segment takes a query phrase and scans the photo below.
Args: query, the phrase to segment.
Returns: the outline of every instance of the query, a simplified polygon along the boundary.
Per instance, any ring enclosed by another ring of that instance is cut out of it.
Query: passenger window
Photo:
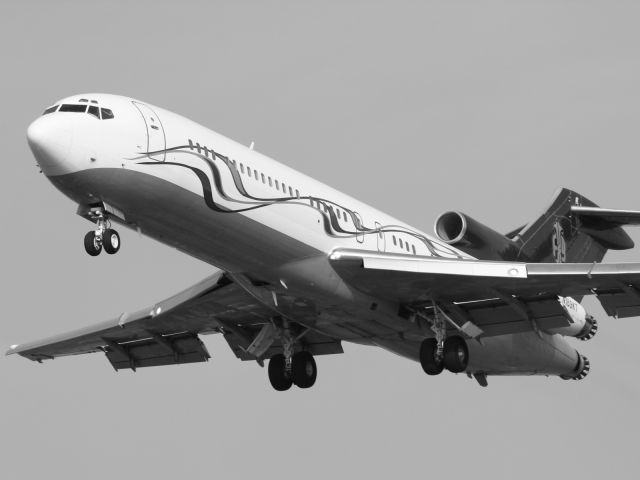
[[[282,183],[282,189],[285,194],[287,193],[287,191],[286,187],[284,183]]]
[[[269,175],[268,180],[270,188],[271,187],[273,186],[272,181],[272,179]]]
[[[280,189],[279,182],[276,178],[275,181],[275,186],[278,191]]]
[[[43,113],[43,115],[45,115],[56,111],[58,107],[58,105],[56,105],[51,107],[50,107],[46,109]]]
[[[299,198],[300,198],[300,195],[299,190],[296,189],[296,197]]]
[[[78,105],[68,104],[64,104],[60,107],[59,111],[62,112],[74,112],[83,113],[87,110],[87,105]]]
[[[395,235],[392,236],[394,246],[398,245],[397,244]]]
[[[412,245],[412,251],[415,256],[416,254],[416,250],[415,245]]]
[[[406,251],[409,252],[410,252],[410,247],[408,242],[406,242],[405,245]]]
[[[263,172],[261,175],[262,183],[265,184],[266,184],[265,176]]]
[[[344,221],[346,222],[348,221],[347,218],[347,213],[345,212],[343,212]]]
[[[106,119],[112,119],[114,118],[114,114],[113,113],[110,109],[102,108],[101,109],[101,116],[103,120]]]
[[[240,165],[241,173],[244,174],[245,172],[245,171],[243,163],[240,163]]]
[[[290,197],[293,197],[293,193],[291,185],[290,187],[289,185],[288,189]]]
[[[252,175],[251,174],[251,168],[249,167],[247,167],[247,174],[250,179]]]
[[[88,113],[94,116],[99,119],[100,119],[98,107],[94,105],[90,105],[88,109]]]

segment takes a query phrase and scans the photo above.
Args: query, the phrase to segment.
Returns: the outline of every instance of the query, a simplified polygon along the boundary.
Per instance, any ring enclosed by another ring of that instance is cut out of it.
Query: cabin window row
[[[229,160],[240,173],[263,183],[264,184],[283,192],[286,195],[293,197],[300,198],[300,193],[298,189],[294,189],[292,186],[271,177],[259,171],[241,163],[236,162],[236,160],[231,159]],[[208,148],[197,143],[193,144],[193,140],[189,139],[189,149],[196,149],[200,154],[203,150],[206,157],[210,154],[213,158],[213,151]]]
[[[310,205],[315,208],[328,214],[332,212],[334,213],[338,220],[343,219],[346,223],[348,220],[348,215],[346,211],[334,206],[328,205],[324,202],[310,197]]]
[[[396,237],[396,235],[392,235],[393,244],[394,246],[398,246],[402,249],[405,249],[407,252],[412,253],[415,255],[417,254],[416,251],[415,245],[411,244],[407,241],[403,241],[401,237]]]

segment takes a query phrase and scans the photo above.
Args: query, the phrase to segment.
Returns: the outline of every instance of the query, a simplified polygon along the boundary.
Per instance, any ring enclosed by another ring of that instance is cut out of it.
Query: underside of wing
[[[640,315],[640,264],[533,264],[508,262],[449,259],[348,250],[335,250],[329,258],[333,268],[351,286],[367,294],[406,306],[411,311],[413,307],[422,309],[437,305],[452,317],[452,328],[460,329],[466,322],[482,330],[484,336],[498,335],[534,329],[538,326],[547,330],[566,327],[570,321],[559,297],[580,297],[595,294],[609,316],[624,317]]]
[[[243,360],[262,360],[282,351],[282,345],[271,329],[272,319],[279,313],[264,303],[259,301],[223,272],[218,272],[191,287],[150,307],[131,313],[124,313],[117,317],[98,324],[36,342],[12,346],[7,354],[17,354],[38,362],[62,356],[99,352],[103,352],[116,370],[130,368],[199,362],[206,361],[211,357],[198,335],[217,333],[222,333],[236,356]],[[301,342],[303,348],[313,354],[341,353],[342,349],[339,341],[312,331],[306,332]],[[257,338],[261,344],[257,348]]]

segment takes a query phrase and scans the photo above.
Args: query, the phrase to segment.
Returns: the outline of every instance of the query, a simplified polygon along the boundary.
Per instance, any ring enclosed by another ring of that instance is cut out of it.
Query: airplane
[[[41,169],[52,184],[78,205],[77,213],[95,224],[83,239],[86,254],[116,254],[122,246],[116,225],[133,229],[211,265],[213,274],[194,285],[149,307],[41,341],[11,346],[8,352],[39,362],[63,356],[101,352],[117,370],[209,361],[210,355],[200,336],[220,333],[238,359],[267,366],[269,382],[276,391],[312,387],[317,379],[317,356],[343,353],[343,342],[379,347],[419,363],[426,374],[462,373],[487,387],[489,375],[541,375],[580,380],[588,374],[591,362],[573,346],[574,339],[586,341],[595,335],[599,325],[580,303],[585,295],[594,295],[610,317],[640,316],[640,263],[601,263],[606,251],[630,249],[635,245],[622,226],[640,224],[640,211],[602,209],[584,196],[565,188],[558,190],[550,205],[538,218],[504,235],[458,211],[443,212],[435,222],[435,237],[421,231],[262,154],[175,113],[132,98],[108,94],[80,94],[57,101],[27,127],[27,141]]]

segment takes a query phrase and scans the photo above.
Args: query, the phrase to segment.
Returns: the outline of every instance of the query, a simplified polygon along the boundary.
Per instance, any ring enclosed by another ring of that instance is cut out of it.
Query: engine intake
[[[518,249],[510,239],[466,215],[460,212],[451,211],[441,214],[435,221],[434,230],[440,240],[478,258],[488,260],[515,260]]]

